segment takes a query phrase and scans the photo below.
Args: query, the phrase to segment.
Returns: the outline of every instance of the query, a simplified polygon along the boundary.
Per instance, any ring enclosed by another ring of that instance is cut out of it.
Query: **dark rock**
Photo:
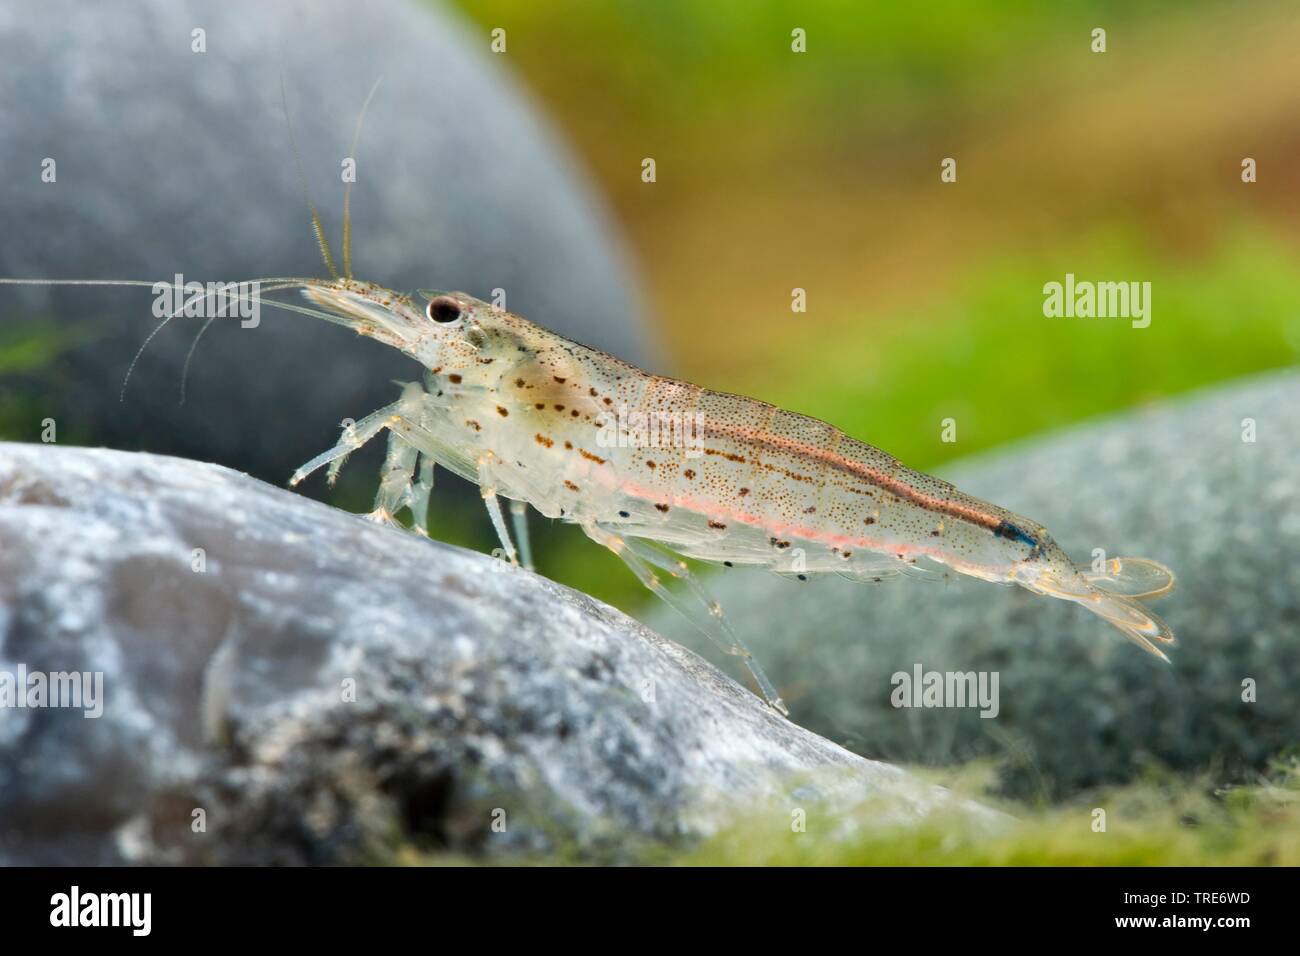
[[[103,672],[103,715],[89,720],[73,709],[0,709],[0,862],[334,863],[392,859],[406,847],[494,858],[543,853],[598,860],[631,859],[641,847],[677,844],[769,803],[788,822],[793,806],[817,808],[870,799],[883,819],[911,820],[937,807],[964,809],[980,824],[998,818],[886,765],[862,759],[774,715],[756,697],[694,655],[592,599],[494,559],[377,525],[219,467],[143,454],[0,443],[0,673]],[[205,814],[206,832],[192,832],[196,808]]]

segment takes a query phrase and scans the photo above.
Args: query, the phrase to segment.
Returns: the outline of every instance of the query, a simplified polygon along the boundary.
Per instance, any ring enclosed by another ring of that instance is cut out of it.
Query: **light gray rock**
[[[511,78],[510,57],[490,54],[486,32],[433,3],[392,0],[251,3],[151,0],[99,5],[70,0],[0,5],[1,114],[0,160],[0,276],[128,278],[150,280],[235,281],[267,276],[324,275],[280,107],[282,73],[306,176],[338,254],[342,195],[341,168],[365,94],[383,76],[360,140],[353,204],[356,274],[391,287],[461,289],[484,298],[504,288],[508,307],[564,334],[635,361],[653,359],[634,280],[613,227],[573,162]],[[53,322],[70,346],[50,373],[30,381],[12,376],[0,386],[31,408],[30,427],[9,437],[37,440],[42,417],[57,417],[63,434],[87,442],[221,461],[277,482],[334,439],[340,419],[359,417],[394,398],[393,380],[419,376],[409,359],[323,323],[266,309],[256,330],[220,320],[198,347],[186,405],[178,405],[181,366],[200,320],[180,321],[154,341],[136,371],[124,405],[116,401],[129,361],[155,323],[150,289],[24,289],[0,288],[0,323],[11,330],[28,321]],[[191,31],[206,30],[206,53],[191,52]],[[56,183],[41,182],[43,159],[56,160]]]
[[[837,806],[872,799],[884,819],[913,820],[938,807],[967,812],[978,825],[995,825],[997,816],[914,780],[896,768],[858,757],[773,714],[758,699],[696,656],[594,600],[497,560],[377,525],[216,466],[144,454],[0,443],[0,673],[104,672],[103,714],[92,719],[73,709],[0,709],[0,861],[17,862],[322,863],[389,858],[402,845],[496,858],[543,852],[601,860],[632,858],[643,847],[691,839],[740,814],[771,806],[788,822],[791,806]],[[195,809],[205,813],[206,833],[192,832]]]
[[[1151,765],[1211,773],[1216,780],[1251,775],[1300,739],[1300,378],[1284,373],[1210,390],[1188,399],[1100,421],[957,465],[942,473],[960,488],[1042,522],[1076,560],[1091,560],[1094,547],[1114,556],[1146,555],[1169,564],[1179,577],[1176,593],[1153,604],[1179,637],[1168,666],[1139,651],[1097,618],[1070,604],[966,579],[934,584],[909,579],[867,587],[839,580],[801,584],[759,575],[724,573],[710,580],[715,594],[787,698],[795,720],[865,755],[894,761],[944,764],[982,755],[1006,760],[1005,786],[1017,795],[1069,793],[1096,784],[1130,779]],[[998,671],[1001,708],[996,719],[981,719],[974,710],[892,708],[891,675],[919,664],[929,671]],[[687,636],[673,615],[663,612],[646,619],[663,634]],[[1255,681],[1257,701],[1243,702],[1243,680]],[[1243,420],[1255,422],[1256,441],[1243,442]]]

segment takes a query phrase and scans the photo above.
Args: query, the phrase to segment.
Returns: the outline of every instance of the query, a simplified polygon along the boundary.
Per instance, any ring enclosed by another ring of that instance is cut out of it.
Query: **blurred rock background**
[[[368,3],[363,12],[344,0],[260,4],[132,2],[105,7],[58,1],[0,9],[0,102],[7,133],[0,141],[0,276],[110,278],[234,282],[267,276],[324,275],[281,104],[281,78],[309,189],[324,219],[336,259],[341,255],[342,167],[366,93],[382,77],[359,141],[352,206],[355,274],[400,290],[455,287],[487,299],[503,288],[507,305],[582,341],[653,363],[652,339],[617,232],[580,167],[506,68],[454,11],[393,0]],[[227,464],[281,484],[297,465],[334,441],[342,418],[358,418],[393,398],[394,380],[419,377],[410,360],[340,329],[265,307],[257,329],[218,319],[197,350],[184,406],[178,402],[182,364],[202,319],[178,320],[152,343],[136,368],[123,403],[116,400],[131,358],[156,322],[150,289],[4,289],[0,296],[0,434],[35,441],[43,418],[56,418],[64,440],[170,453]],[[42,182],[42,160],[54,158],[56,181]],[[202,29],[205,52],[194,52],[194,29]]]

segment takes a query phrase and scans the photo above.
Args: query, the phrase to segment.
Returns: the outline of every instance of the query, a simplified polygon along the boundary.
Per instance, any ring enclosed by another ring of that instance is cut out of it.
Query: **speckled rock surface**
[[[1006,761],[1005,785],[1018,794],[1071,792],[1090,785],[1130,779],[1152,763],[1184,770],[1209,769],[1217,779],[1250,774],[1300,739],[1300,378],[1284,373],[1229,385],[1146,411],[1111,418],[948,468],[941,474],[962,489],[1041,521],[1077,561],[1091,560],[1094,547],[1111,555],[1153,556],[1178,574],[1178,590],[1151,606],[1171,624],[1179,639],[1167,666],[1139,651],[1092,614],[1024,591],[962,579],[938,584],[907,580],[865,587],[837,579],[799,584],[760,575],[728,573],[713,576],[711,587],[791,705],[793,719],[865,755],[888,760],[940,764],[988,754]],[[919,664],[927,670],[999,672],[1000,714],[993,720],[959,709],[895,709],[890,705],[891,675]],[[648,618],[661,633],[688,638],[687,630],[668,612]],[[1256,702],[1243,702],[1243,680],[1255,681]],[[1243,419],[1255,422],[1255,442],[1243,442]]]
[[[324,276],[286,130],[281,101],[281,72],[307,181],[339,256],[343,161],[370,85],[382,76],[359,142],[353,203],[355,274],[399,290],[457,288],[486,299],[503,288],[508,307],[564,334],[635,361],[655,361],[635,282],[612,224],[575,162],[515,82],[509,55],[492,55],[486,32],[437,4],[420,0],[295,0],[270,3],[140,0],[103,5],[65,0],[0,5],[0,111],[5,123],[0,152],[0,276],[117,278],[232,282],[264,276]],[[341,418],[358,418],[394,398],[393,380],[417,377],[416,366],[396,353],[324,323],[264,308],[257,329],[219,319],[196,352],[186,404],[178,405],[181,367],[200,320],[179,321],[156,339],[135,371],[124,405],[116,401],[129,361],[155,323],[151,289],[28,289],[0,288],[0,333],[20,338],[17,322],[52,321],[68,350],[37,379],[8,374],[0,387],[30,404],[30,430],[4,437],[36,441],[43,417],[57,417],[62,439],[217,460],[277,483],[335,438]],[[206,53],[191,52],[194,29],[205,29]],[[55,160],[56,182],[41,181],[44,159]]]
[[[872,800],[883,818],[910,820],[938,808],[972,813],[980,823],[999,818],[887,765],[863,759],[781,718],[706,662],[602,604],[503,562],[370,523],[220,467],[143,454],[0,443],[0,672],[104,672],[102,716],[87,720],[79,709],[0,709],[0,860],[7,862],[327,863],[389,858],[399,845],[493,859],[559,851],[597,860],[626,859],[644,845],[687,840],[761,804],[788,819],[792,808]]]

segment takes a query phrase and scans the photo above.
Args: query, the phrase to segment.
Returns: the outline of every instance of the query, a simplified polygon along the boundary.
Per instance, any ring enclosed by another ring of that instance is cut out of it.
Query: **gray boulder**
[[[1168,666],[1138,650],[1098,618],[1073,605],[964,578],[940,584],[911,580],[864,586],[838,580],[800,583],[729,572],[711,579],[712,589],[788,700],[794,719],[860,753],[894,761],[942,764],[991,755],[1004,761],[1004,786],[1015,795],[1059,795],[1102,783],[1125,781],[1153,766],[1212,773],[1218,780],[1252,775],[1300,737],[1300,379],[1285,373],[1211,390],[1189,399],[1107,419],[954,466],[942,473],[958,487],[1043,522],[1077,561],[1091,560],[1094,547],[1112,556],[1148,556],[1167,563],[1178,575],[1177,591],[1152,605],[1179,637]],[[920,664],[927,671],[999,672],[1000,713],[987,719],[970,709],[893,708],[891,676]],[[647,621],[669,636],[688,633],[670,613],[648,616]],[[1244,419],[1255,422],[1255,442],[1242,441]],[[1243,701],[1248,679],[1255,683],[1255,702]]]
[[[510,55],[493,55],[485,32],[433,3],[387,0],[244,4],[142,0],[105,6],[64,0],[0,7],[0,109],[5,121],[0,160],[0,276],[127,278],[147,280],[238,281],[262,276],[324,276],[280,106],[283,77],[305,174],[339,255],[343,158],[349,154],[354,123],[372,83],[383,76],[359,142],[353,203],[356,274],[392,288],[459,288],[485,298],[504,288],[508,307],[562,333],[635,360],[653,360],[634,282],[612,225],[565,150],[510,77]],[[200,320],[178,321],[152,344],[135,372],[124,405],[116,400],[131,357],[156,323],[150,289],[0,289],[0,341],[56,337],[63,352],[50,371],[0,380],[7,413],[24,416],[10,436],[36,441],[44,417],[58,418],[62,437],[220,461],[278,482],[332,440],[343,417],[360,417],[393,398],[392,380],[418,376],[409,360],[350,333],[304,317],[264,309],[257,329],[219,319],[198,348],[185,405],[178,404],[181,367]],[[206,53],[192,53],[192,30],[206,30]],[[42,161],[55,160],[56,182],[42,182]]]
[[[906,821],[945,807],[984,827],[999,818],[884,764],[862,759],[773,714],[758,699],[708,664],[606,606],[493,558],[377,525],[216,466],[142,454],[0,443],[0,679],[20,673],[103,672],[102,715],[87,719],[82,709],[0,708],[0,861],[11,863],[332,863],[397,859],[406,847],[498,859],[545,852],[592,860],[629,860],[644,848],[689,841],[744,813],[774,813],[788,827],[794,806],[835,826],[836,807],[869,800],[883,820]]]

